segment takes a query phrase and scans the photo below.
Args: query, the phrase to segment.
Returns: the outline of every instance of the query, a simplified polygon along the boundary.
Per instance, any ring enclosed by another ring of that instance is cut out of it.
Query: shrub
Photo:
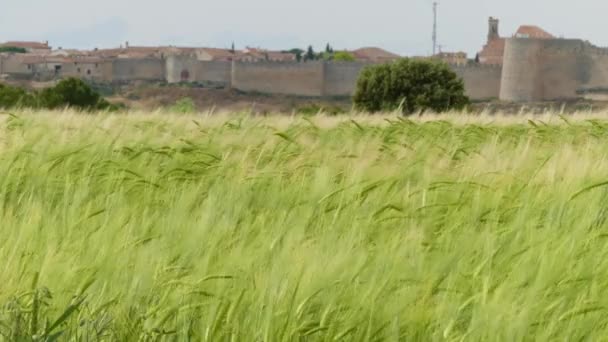
[[[23,54],[27,52],[27,50],[23,48],[16,47],[10,46],[4,46],[0,47],[0,53],[16,53]]]
[[[393,63],[369,66],[363,70],[357,82],[354,98],[355,105],[358,109],[373,112],[400,110],[407,115],[419,111],[431,110],[437,112],[441,112],[452,109],[463,109],[470,101],[465,94],[464,83],[445,63],[433,61],[408,59],[402,59]]]
[[[333,60],[336,61],[343,61],[350,62],[355,61],[355,57],[350,53],[346,51],[338,51],[333,54]]]
[[[55,87],[44,89],[40,94],[40,104],[46,108],[53,109],[63,107],[70,107],[87,110],[97,109],[99,106],[102,100],[101,96],[82,80],[74,78],[69,78],[59,82]]]
[[[0,84],[0,108],[8,109],[18,107],[36,107],[36,101],[35,96],[30,93],[28,93],[25,89],[6,85]]]
[[[172,112],[185,114],[189,113],[194,113],[196,110],[196,106],[194,102],[191,98],[187,97],[186,97],[178,100],[177,100],[175,104],[168,109]]]

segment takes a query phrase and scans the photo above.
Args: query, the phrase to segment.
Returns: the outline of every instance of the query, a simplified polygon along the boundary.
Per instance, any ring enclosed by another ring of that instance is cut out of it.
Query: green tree
[[[306,53],[304,56],[304,60],[307,61],[313,60],[317,59],[317,55],[316,55],[312,46],[309,46],[307,49]]]
[[[290,53],[295,55],[296,56],[296,60],[299,62],[302,60],[304,52],[305,52],[304,50],[297,48],[292,48],[294,49],[286,50],[281,51],[284,53]]]
[[[351,62],[356,60],[354,56],[350,53],[346,51],[338,51],[333,54],[333,60],[338,61],[342,61]]]
[[[17,47],[7,46],[4,46],[0,47],[0,53],[26,53],[27,51],[26,49]]]
[[[329,54],[333,54],[334,50],[333,49],[329,43],[327,43],[325,50],[325,52]]]
[[[369,66],[363,70],[357,82],[354,98],[355,105],[358,109],[372,112],[400,110],[405,114],[410,114],[419,111],[431,110],[435,112],[441,112],[452,109],[464,109],[469,103],[469,98],[465,95],[464,82],[445,63],[425,60],[402,59],[393,63]]]
[[[19,107],[36,107],[37,103],[34,95],[26,91],[25,89],[2,84],[0,84],[0,108],[7,109]]]
[[[59,82],[57,85],[51,88],[44,89],[39,95],[39,99],[41,106],[51,109],[63,107],[70,107],[88,110],[97,109],[106,105],[105,100],[87,84],[82,80],[74,78],[69,78]]]

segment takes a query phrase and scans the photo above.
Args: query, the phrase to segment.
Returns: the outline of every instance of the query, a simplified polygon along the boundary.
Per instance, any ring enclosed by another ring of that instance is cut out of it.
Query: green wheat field
[[[121,115],[23,111],[0,115],[0,339],[6,341],[604,341],[608,335],[608,124],[607,115],[480,117],[452,115],[406,119],[395,116],[289,117],[281,116],[133,114]]]

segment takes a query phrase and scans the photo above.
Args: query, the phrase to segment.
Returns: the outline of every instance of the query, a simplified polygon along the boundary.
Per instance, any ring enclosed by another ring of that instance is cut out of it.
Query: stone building
[[[246,62],[260,62],[264,61],[277,62],[293,62],[297,61],[296,55],[291,53],[286,52],[274,51],[256,48],[248,47],[242,51],[238,52],[235,60]]]
[[[490,16],[489,23],[487,41],[478,55],[478,60],[480,64],[498,65],[502,65],[505,48],[506,38],[499,35],[499,20]],[[555,38],[554,36],[537,26],[531,25],[521,25],[513,36],[515,38],[551,39]]]
[[[440,52],[433,57],[446,63],[451,65],[462,66],[467,65],[468,63],[467,53],[465,52]]]

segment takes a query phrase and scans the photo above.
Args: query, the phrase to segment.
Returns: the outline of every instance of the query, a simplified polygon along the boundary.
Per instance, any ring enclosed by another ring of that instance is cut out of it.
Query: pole
[[[433,2],[433,31],[432,35],[433,51],[433,57],[436,53],[437,45],[437,8],[438,4],[437,2]]]

